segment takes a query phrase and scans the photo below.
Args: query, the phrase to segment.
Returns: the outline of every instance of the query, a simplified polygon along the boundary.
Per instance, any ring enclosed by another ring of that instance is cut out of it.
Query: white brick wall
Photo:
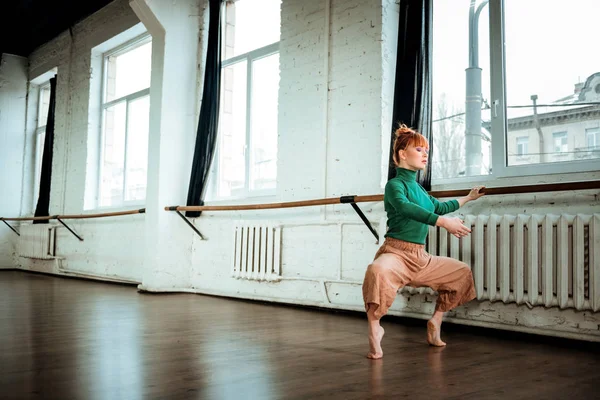
[[[328,28],[324,26],[326,2],[318,0],[294,0],[282,2],[282,20],[280,51],[279,132],[278,165],[278,197],[284,200],[303,198],[317,198],[324,195],[325,146],[326,132],[325,120],[326,116],[327,87],[328,71],[324,70],[325,63]]]

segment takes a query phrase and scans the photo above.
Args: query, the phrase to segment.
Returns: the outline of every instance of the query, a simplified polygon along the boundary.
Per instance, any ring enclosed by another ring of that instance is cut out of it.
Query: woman
[[[427,341],[431,346],[446,346],[440,337],[440,329],[444,313],[475,298],[475,292],[471,270],[465,263],[446,257],[431,256],[425,252],[424,247],[429,225],[442,227],[458,238],[468,235],[471,230],[458,218],[443,217],[442,215],[453,212],[469,201],[477,199],[483,195],[481,186],[473,188],[467,196],[446,202],[440,202],[427,194],[416,180],[416,173],[427,166],[429,148],[427,140],[424,136],[402,124],[395,134],[393,158],[397,168],[397,176],[387,183],[384,196],[384,204],[388,219],[387,224],[388,228],[385,241],[378,251],[372,264],[368,265],[363,284],[363,295],[368,318],[370,351],[366,357],[376,359],[383,357],[381,345],[384,330],[380,325],[380,320],[387,312],[394,300],[398,289],[406,285],[417,287],[428,286],[439,293],[434,314],[427,324]]]

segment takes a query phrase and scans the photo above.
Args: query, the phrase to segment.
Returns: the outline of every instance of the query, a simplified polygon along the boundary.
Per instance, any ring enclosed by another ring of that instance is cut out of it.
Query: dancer
[[[444,313],[475,298],[476,297],[471,270],[465,263],[446,257],[432,256],[425,252],[424,247],[429,225],[442,227],[458,238],[468,235],[471,231],[458,217],[442,217],[444,215],[455,211],[466,203],[483,196],[483,186],[474,187],[467,196],[454,200],[441,202],[429,195],[416,180],[417,171],[425,168],[428,161],[429,144],[426,138],[419,133],[405,125],[401,125],[395,132],[394,150],[393,159],[396,166],[397,175],[387,183],[384,196],[384,204],[387,215],[387,228],[386,239],[376,254],[372,263],[368,266],[363,283],[363,296],[369,324],[369,340],[370,350],[367,357],[373,359],[381,358],[383,354],[381,344],[384,332],[379,320],[385,315],[392,304],[399,288],[408,285],[415,287],[428,286],[439,293],[434,314],[427,324],[427,342],[433,346],[446,346],[439,336]]]

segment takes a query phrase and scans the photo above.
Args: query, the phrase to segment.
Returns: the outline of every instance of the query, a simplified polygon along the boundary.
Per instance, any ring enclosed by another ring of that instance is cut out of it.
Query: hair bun
[[[395,136],[398,137],[404,134],[412,134],[417,133],[412,129],[407,126],[408,125],[402,124],[401,124],[397,130],[395,132]]]

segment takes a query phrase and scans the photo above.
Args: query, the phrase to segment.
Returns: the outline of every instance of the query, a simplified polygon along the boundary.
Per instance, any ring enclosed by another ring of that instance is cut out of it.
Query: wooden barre
[[[236,210],[247,210],[268,209],[289,208],[324,205],[342,204],[344,203],[339,196],[335,198],[331,198],[310,200],[277,203],[257,204],[218,206],[183,206],[165,207],[165,210],[170,211],[213,211]],[[354,198],[354,203],[365,202],[375,202],[383,200],[383,195],[369,195],[365,196],[345,196]]]
[[[8,218],[0,217],[0,221],[28,221],[45,220],[49,220],[54,219],[57,217],[55,216],[43,216],[41,217],[24,217]]]
[[[75,215],[56,215],[52,216],[32,217],[5,218],[3,216],[0,220],[5,221],[29,221],[61,219],[84,219],[99,218],[119,216],[145,213],[145,208],[135,210],[123,211],[104,213],[91,214]]]
[[[588,181],[562,183],[546,184],[530,185],[492,188],[485,188],[483,192],[487,195],[506,195],[517,194],[536,193],[560,191],[585,190],[594,189],[600,189],[600,180]],[[447,190],[443,191],[434,191],[430,192],[431,196],[442,198],[463,196],[468,194],[470,190]]]
[[[126,215],[141,214],[145,213],[145,208],[142,209],[125,211],[105,213],[94,214],[72,215],[61,215],[57,218],[64,219],[81,219],[100,218],[118,216]]]
[[[383,201],[384,194],[376,195],[354,196],[349,196],[311,200],[274,203],[236,205],[209,206],[175,206],[165,207],[165,211],[231,211],[252,210],[275,209],[340,204],[351,202],[355,203],[366,202],[376,202]],[[595,181],[573,182],[567,183],[545,184],[508,187],[486,188],[484,190],[485,195],[502,195],[515,194],[536,193],[558,191],[575,190],[600,189],[600,180]],[[471,190],[455,190],[433,191],[428,193],[437,198],[460,197],[468,194]],[[343,201],[344,198],[353,198],[353,201]]]

